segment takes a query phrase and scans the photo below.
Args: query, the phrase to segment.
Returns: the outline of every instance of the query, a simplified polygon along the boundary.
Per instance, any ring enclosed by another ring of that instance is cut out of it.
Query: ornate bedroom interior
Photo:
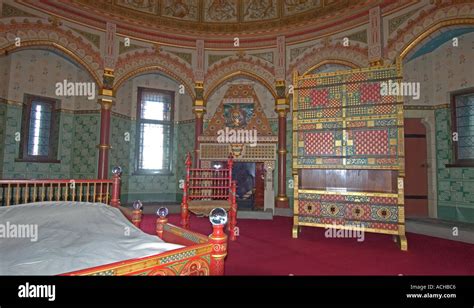
[[[138,226],[137,241],[152,235],[200,254],[186,260],[180,268],[168,258],[164,265],[136,271],[107,261],[31,271],[27,268],[17,274],[45,274],[252,275],[474,275],[474,1],[402,0],[206,0],[0,0],[0,223],[22,220],[5,209],[22,203],[64,201],[60,207],[70,208],[69,202],[106,203],[121,210],[130,221],[113,218],[120,223]],[[99,222],[89,203],[83,212],[74,210],[72,215]],[[398,92],[380,92],[389,80],[401,85]],[[367,262],[370,254],[384,255],[384,262]],[[123,215],[108,208],[100,208],[104,216]],[[126,255],[122,260],[151,256],[148,251],[140,255]],[[10,274],[7,262],[0,266],[0,275]],[[0,237],[0,243],[16,248],[11,239]],[[337,257],[349,254],[354,257],[342,264]],[[35,209],[35,223],[41,224],[43,217]],[[178,246],[155,252],[167,254]],[[43,213],[55,210],[45,203]]]

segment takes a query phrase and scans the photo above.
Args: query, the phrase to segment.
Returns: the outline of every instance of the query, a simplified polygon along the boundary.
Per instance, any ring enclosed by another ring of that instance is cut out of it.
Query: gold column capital
[[[114,74],[114,69],[112,68],[104,68],[104,75],[107,76],[112,76],[113,78]]]
[[[112,89],[102,88],[99,91],[99,95],[108,97],[113,98],[114,96],[114,91]]]
[[[278,87],[285,87],[286,83],[287,82],[283,79],[284,80],[276,80],[275,82],[275,86]]]
[[[372,67],[379,66],[383,66],[383,59],[380,59],[373,61],[369,63],[369,66]]]
[[[97,103],[101,105],[101,108],[107,110],[111,109],[113,104],[113,100],[108,98],[99,98],[98,102]]]
[[[195,88],[204,88],[204,82],[202,81],[195,81]]]
[[[276,101],[275,111],[277,112],[280,117],[286,117],[286,116],[290,109],[290,107],[288,103],[288,99],[286,98],[277,98]]]
[[[205,114],[205,109],[194,109],[193,112],[194,113],[196,118],[200,119],[203,118],[204,112]]]

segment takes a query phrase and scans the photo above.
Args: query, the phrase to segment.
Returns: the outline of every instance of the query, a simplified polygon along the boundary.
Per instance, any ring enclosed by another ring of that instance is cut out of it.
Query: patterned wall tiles
[[[0,163],[0,178],[1,178],[3,171],[3,161],[4,149],[5,129],[6,119],[7,105],[0,101]]]
[[[37,163],[15,162],[19,155],[19,142],[15,141],[14,134],[21,131],[21,122],[22,108],[18,106],[8,105],[6,112],[6,122],[3,157],[3,178],[69,178],[71,170],[71,153],[74,130],[74,115],[66,113],[60,113],[60,132],[58,144],[58,159],[62,162],[58,163]]]
[[[474,170],[471,168],[446,168],[446,164],[450,163],[452,158],[452,150],[450,125],[451,119],[449,109],[438,109],[436,112],[436,144],[438,188],[438,217],[442,219],[470,222],[474,221]]]
[[[109,156],[109,165],[110,177],[111,175],[111,171],[114,166],[118,166],[122,167],[122,182],[121,191],[122,195],[128,194],[129,180],[133,170],[133,160],[131,159],[131,155],[135,148],[135,128],[134,121],[120,117],[112,116],[111,119],[111,134],[110,138],[111,148]],[[129,137],[129,139],[124,137]]]
[[[178,145],[176,155],[176,166],[177,192],[177,201],[180,201],[180,196],[182,195],[182,191],[179,187],[179,180],[185,178],[185,167],[184,163],[185,161],[186,155],[189,151],[193,156],[194,144],[194,134],[195,124],[193,120],[192,122],[182,123],[177,124],[177,143]]]
[[[96,146],[99,142],[100,124],[100,114],[75,114],[73,144],[71,155],[71,161],[72,165],[71,176],[73,178],[93,178],[97,176],[97,168],[98,152]]]

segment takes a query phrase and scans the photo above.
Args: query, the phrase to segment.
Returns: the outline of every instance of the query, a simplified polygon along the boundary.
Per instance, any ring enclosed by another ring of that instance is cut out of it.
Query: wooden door
[[[264,207],[264,195],[265,183],[264,185],[265,176],[264,163],[256,163],[256,167],[255,186],[255,200],[254,207],[263,209]]]
[[[421,119],[416,118],[404,119],[405,126],[405,171],[406,175],[405,180],[405,211],[406,217],[428,217],[428,182],[427,175],[428,169],[427,152],[426,131],[425,126],[421,123]]]

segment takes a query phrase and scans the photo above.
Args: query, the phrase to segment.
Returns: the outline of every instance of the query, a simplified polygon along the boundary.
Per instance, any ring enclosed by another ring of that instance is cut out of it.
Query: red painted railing
[[[0,180],[0,205],[8,206],[22,203],[48,201],[68,201],[91,202],[102,202],[116,207],[120,205],[120,173],[113,175],[112,180],[84,179],[32,179],[28,180],[24,179],[4,179]]]
[[[227,161],[227,167],[218,169],[206,168],[192,168],[192,159],[190,153],[188,153],[185,161],[186,169],[186,177],[183,189],[183,197],[181,207],[181,223],[185,228],[189,228],[189,207],[193,201],[213,202],[217,200],[229,202],[229,220],[228,229],[232,231],[230,236],[231,240],[236,240],[233,231],[236,225],[237,208],[236,197],[236,182],[232,180],[232,171],[234,162],[231,155]]]

